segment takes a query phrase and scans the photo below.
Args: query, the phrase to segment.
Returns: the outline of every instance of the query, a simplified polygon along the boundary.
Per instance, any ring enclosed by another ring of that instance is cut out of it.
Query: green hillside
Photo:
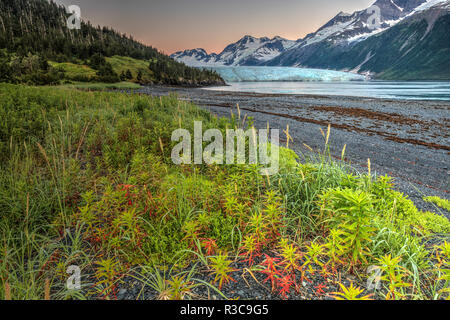
[[[350,60],[354,54],[364,55],[373,52],[377,53],[374,57],[361,67],[360,71],[371,71],[377,74],[377,78],[386,79],[411,80],[450,80],[450,15],[444,15],[435,22],[431,30],[429,29],[429,25],[425,19],[409,23],[401,24],[378,36],[371,37],[366,41],[354,47],[347,57]]]
[[[88,22],[81,22],[81,30],[68,30],[67,25],[68,15],[63,7],[46,0],[11,0],[9,1],[0,1],[0,50],[0,81],[17,83],[22,82],[34,84],[55,84],[65,80],[114,82],[125,80],[143,83],[155,83],[179,85],[203,85],[223,83],[222,79],[215,72],[190,68],[161,53],[157,49],[137,42],[133,38],[106,27],[95,27]],[[65,63],[62,66],[47,62]],[[95,74],[89,68],[95,70]]]
[[[144,83],[148,83],[154,81],[155,79],[154,73],[150,70],[148,61],[136,59],[130,57],[115,56],[104,59],[112,66],[113,71],[120,76],[125,74],[125,78],[120,80],[136,81],[140,74],[141,81]],[[63,69],[65,74],[65,79],[76,81],[84,81],[86,82],[95,81],[97,75],[97,71],[88,65],[82,63],[66,62],[59,62],[49,61],[50,65],[55,68]],[[131,77],[126,76],[128,71]]]
[[[431,10],[408,18],[387,30],[359,42],[340,44],[327,41],[323,41],[289,51],[268,62],[267,65],[284,65],[288,66],[297,65],[313,68],[337,70],[356,70],[361,73],[370,72],[372,76],[378,79],[393,80],[450,80],[450,11]]]

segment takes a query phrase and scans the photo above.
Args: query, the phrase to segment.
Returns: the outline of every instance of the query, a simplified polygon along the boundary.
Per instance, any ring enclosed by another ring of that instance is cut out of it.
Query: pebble
[[[119,290],[119,294],[118,292],[117,298],[120,300],[124,299],[127,292],[127,289],[123,289]]]

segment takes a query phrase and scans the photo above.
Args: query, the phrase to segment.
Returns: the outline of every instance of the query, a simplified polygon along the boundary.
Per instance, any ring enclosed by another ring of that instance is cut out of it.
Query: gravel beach
[[[189,100],[219,116],[230,116],[231,110],[236,114],[236,103],[240,106],[242,113],[254,118],[256,128],[266,128],[268,121],[271,128],[283,130],[289,125],[290,134],[294,141],[289,146],[300,155],[309,152],[304,143],[314,149],[323,149],[324,141],[319,129],[325,130],[330,123],[332,128],[330,142],[331,154],[339,159],[343,148],[346,144],[346,160],[350,162],[353,168],[359,171],[367,171],[367,159],[371,158],[372,170],[381,175],[387,174],[394,177],[396,188],[410,197],[421,210],[432,211],[450,217],[450,212],[438,208],[422,200],[423,196],[438,196],[449,200],[450,154],[450,102],[442,101],[414,101],[348,97],[274,94],[215,91],[198,88],[181,88],[153,86],[141,88],[138,93],[160,96],[175,93],[182,99]],[[281,135],[281,141],[285,140],[285,136]]]

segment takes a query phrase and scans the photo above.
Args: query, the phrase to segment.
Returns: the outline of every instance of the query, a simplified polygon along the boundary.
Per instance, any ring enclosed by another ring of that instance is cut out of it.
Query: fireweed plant
[[[252,128],[253,120],[242,115],[238,107],[232,111],[231,119],[219,119],[208,112],[173,96],[157,98],[130,93],[81,91],[67,88],[42,88],[0,84],[0,185],[0,252],[0,299],[118,299],[122,287],[138,281],[138,295],[129,298],[149,299],[240,298],[230,287],[238,285],[260,286],[274,297],[284,298],[389,299],[447,299],[449,295],[449,243],[450,221],[431,212],[420,212],[407,197],[394,190],[392,178],[377,176],[369,172],[357,173],[343,162],[333,160],[329,151],[330,129],[322,131],[325,148],[300,158],[291,150],[279,146],[280,172],[272,176],[261,175],[258,165],[174,165],[171,160],[171,133],[180,127],[193,132],[195,121],[202,121],[203,129]],[[80,289],[70,288],[66,285],[69,265],[81,269]],[[374,290],[367,290],[366,281],[374,276],[367,268],[378,271]]]

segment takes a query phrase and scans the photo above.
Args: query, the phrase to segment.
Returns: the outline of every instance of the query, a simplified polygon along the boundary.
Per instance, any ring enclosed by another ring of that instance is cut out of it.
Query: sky
[[[137,40],[157,48],[168,55],[184,49],[202,48],[209,52],[220,53],[227,45],[240,39],[245,35],[273,37],[277,35],[292,40],[296,40],[317,29],[341,11],[349,13],[369,7],[376,0],[55,0],[58,4],[69,5],[78,5],[81,10],[82,19],[91,21],[93,25],[109,26],[119,31],[133,36]]]

